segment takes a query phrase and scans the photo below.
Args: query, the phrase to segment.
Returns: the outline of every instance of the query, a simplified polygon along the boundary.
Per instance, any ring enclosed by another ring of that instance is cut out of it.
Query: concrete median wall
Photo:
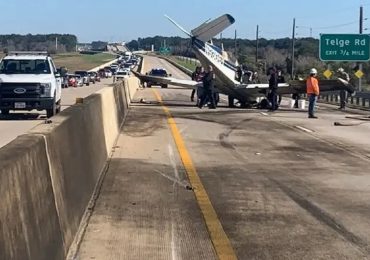
[[[51,118],[52,123],[39,125],[0,150],[0,195],[2,199],[0,210],[0,259],[64,259],[77,232],[83,215],[105,167],[128,110],[127,94],[129,87],[136,90],[137,86],[128,86],[136,82],[132,80],[124,87],[122,82],[111,88],[107,87],[84,99],[83,104],[75,105],[63,111],[57,116]]]
[[[44,140],[41,136],[25,135],[18,138],[0,150],[0,259],[61,259],[64,255],[63,242],[57,213],[55,205],[55,201],[49,172],[49,168]]]

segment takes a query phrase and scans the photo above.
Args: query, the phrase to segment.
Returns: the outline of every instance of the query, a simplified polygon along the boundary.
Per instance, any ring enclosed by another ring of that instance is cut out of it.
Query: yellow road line
[[[169,126],[185,169],[191,185],[194,189],[195,196],[204,218],[212,242],[219,259],[237,259],[236,255],[215,211],[207,193],[198,175],[189,153],[185,145],[185,143],[181,135],[176,123],[169,110],[164,104],[158,90],[153,90],[157,100],[162,106],[163,110],[167,116],[167,122]]]

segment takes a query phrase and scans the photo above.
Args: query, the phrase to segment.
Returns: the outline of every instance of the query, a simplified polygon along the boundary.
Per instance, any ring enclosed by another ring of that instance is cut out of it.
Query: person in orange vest
[[[317,70],[314,68],[313,67],[310,71],[310,75],[307,79],[306,82],[307,94],[309,99],[308,114],[308,118],[317,118],[314,113],[315,111],[315,106],[317,98],[320,92],[319,87],[317,76]]]

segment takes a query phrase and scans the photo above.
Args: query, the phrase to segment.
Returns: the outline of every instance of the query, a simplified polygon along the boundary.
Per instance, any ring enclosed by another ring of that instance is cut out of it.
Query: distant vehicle
[[[96,72],[88,72],[88,73],[92,79],[93,78],[95,81],[96,82],[100,82],[101,80],[101,79],[98,73]]]
[[[146,73],[146,75],[158,77],[171,77],[172,75],[167,73],[167,71],[163,68],[154,68],[148,73]],[[161,88],[166,88],[169,86],[166,84],[160,82],[162,81],[156,81],[155,77],[150,79],[152,80],[146,81],[146,86],[149,87],[154,86],[152,85],[157,85],[163,87]]]
[[[105,66],[107,67],[104,67],[105,73],[107,78],[111,78],[113,75],[113,73],[110,67],[109,66]]]
[[[46,52],[11,52],[0,61],[0,110],[3,115],[8,115],[10,110],[25,110],[30,111],[35,109],[40,111],[46,109],[47,117],[51,117],[60,112],[61,106],[62,79],[56,68],[52,59]]]
[[[88,72],[90,83],[91,83],[95,84],[96,80],[95,75],[92,74],[92,72]]]
[[[105,69],[103,68],[101,69],[99,69],[98,72],[97,72],[100,78],[106,78],[106,76]]]
[[[72,74],[67,74],[66,78],[67,77],[68,86],[71,87],[77,87],[77,84],[76,75]]]
[[[121,70],[119,71],[118,71],[116,75],[116,79],[117,81],[120,80],[127,78],[129,78],[130,74],[130,72],[126,70]]]
[[[83,79],[83,83],[87,85],[85,86],[89,86],[91,81],[90,77],[87,71],[75,71],[75,74],[80,75]]]
[[[79,75],[74,75],[75,77],[76,82],[77,86],[78,87],[82,87],[84,84],[83,77]]]
[[[135,65],[131,60],[129,61],[128,61],[124,63],[124,67],[129,67],[131,69],[135,67]]]
[[[68,71],[66,67],[61,67],[57,69],[57,73],[60,74],[61,78],[61,84],[62,88],[68,88],[68,82],[67,73]]]

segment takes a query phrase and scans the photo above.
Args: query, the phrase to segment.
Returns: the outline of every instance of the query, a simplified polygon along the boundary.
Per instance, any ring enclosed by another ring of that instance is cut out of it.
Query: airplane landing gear
[[[230,96],[228,96],[228,107],[230,108],[234,108],[235,106],[234,101],[234,97]]]
[[[269,107],[269,101],[265,98],[263,99],[262,99],[258,105],[258,108],[263,109],[268,109]]]

